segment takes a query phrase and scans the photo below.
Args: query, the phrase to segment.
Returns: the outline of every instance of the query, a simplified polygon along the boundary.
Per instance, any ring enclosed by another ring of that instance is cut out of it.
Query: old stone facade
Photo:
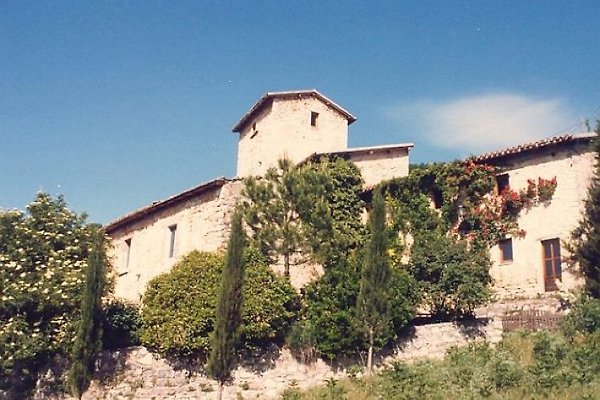
[[[542,204],[523,211],[519,219],[519,225],[525,232],[525,236],[521,238],[508,237],[490,250],[493,263],[491,274],[494,279],[496,292],[501,297],[533,297],[539,294],[570,291],[582,283],[576,269],[568,266],[565,261],[567,254],[564,244],[569,241],[570,235],[581,217],[584,203],[593,173],[594,156],[589,147],[590,141],[596,134],[565,135],[482,155],[474,158],[476,162],[499,166],[502,171],[498,178],[499,185],[518,191],[527,187],[529,179],[556,179],[557,185],[552,199],[546,204]]]
[[[133,212],[107,225],[106,230],[113,242],[112,258],[117,273],[116,296],[139,301],[149,280],[161,273],[169,271],[178,258],[192,250],[214,251],[224,248],[227,240],[229,219],[242,190],[242,178],[253,175],[261,175],[284,156],[297,163],[325,155],[337,155],[351,160],[360,168],[368,188],[384,180],[408,175],[410,143],[359,148],[347,148],[348,126],[357,119],[346,110],[315,90],[300,91],[268,93],[256,102],[234,127],[233,131],[239,133],[237,177],[232,179],[218,178]],[[581,283],[576,274],[568,270],[562,260],[566,254],[563,243],[579,220],[593,169],[593,155],[588,146],[593,134],[580,134],[556,137],[474,157],[472,161],[502,167],[505,184],[516,190],[526,187],[528,179],[556,177],[558,184],[552,201],[535,207],[523,213],[518,223],[526,232],[525,238],[507,238],[490,251],[494,265],[491,272],[500,297],[529,297],[558,290],[567,291]],[[308,265],[292,270],[291,282],[298,288],[320,274],[319,267]]]
[[[408,174],[410,143],[393,145],[357,148],[348,148],[348,126],[357,119],[346,110],[314,89],[301,91],[268,93],[256,102],[234,127],[233,131],[239,133],[237,172],[237,177],[232,179],[219,178],[190,189],[165,200],[156,202],[116,220],[105,227],[112,240],[112,257],[117,275],[115,294],[120,297],[139,302],[149,280],[161,273],[169,271],[179,257],[195,249],[203,251],[215,251],[224,248],[227,240],[229,220],[242,189],[241,177],[263,175],[269,167],[276,167],[278,159],[287,158],[296,163],[322,155],[338,155],[354,161],[363,173],[367,185],[373,185],[383,180]],[[312,265],[303,265],[294,269],[290,278],[293,285],[299,288],[320,274],[320,267]]]
[[[106,229],[112,240],[112,258],[117,276],[115,294],[120,297],[139,302],[149,280],[162,273],[168,272],[179,257],[195,249],[203,251],[214,251],[223,248],[227,240],[230,217],[241,192],[242,181],[220,178],[195,187],[163,201],[154,203],[140,210],[134,212],[107,226]]]

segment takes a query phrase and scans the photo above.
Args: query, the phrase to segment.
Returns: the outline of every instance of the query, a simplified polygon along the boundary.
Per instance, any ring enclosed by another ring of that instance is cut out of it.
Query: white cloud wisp
[[[507,93],[493,93],[461,98],[445,102],[422,101],[408,105],[398,105],[387,110],[387,114],[393,120],[421,135],[429,142],[436,146],[451,149],[460,149],[463,154],[493,150],[550,136],[573,124],[575,117],[562,99],[536,99],[520,95]]]

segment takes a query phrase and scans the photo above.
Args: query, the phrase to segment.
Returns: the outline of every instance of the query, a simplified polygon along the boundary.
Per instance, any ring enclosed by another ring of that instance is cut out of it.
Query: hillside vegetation
[[[509,334],[494,348],[485,343],[473,344],[467,348],[451,349],[442,361],[422,361],[410,365],[399,361],[371,378],[351,377],[342,381],[328,380],[324,386],[303,392],[291,386],[281,396],[281,400],[306,400],[329,399],[334,400],[407,399],[508,399],[600,399],[600,301],[581,298],[559,332],[542,332],[534,333],[518,332]]]

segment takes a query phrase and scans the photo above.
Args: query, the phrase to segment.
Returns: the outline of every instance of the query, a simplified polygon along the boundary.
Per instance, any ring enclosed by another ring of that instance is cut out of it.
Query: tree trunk
[[[224,383],[223,381],[219,381],[217,391],[217,400],[222,400],[223,391],[224,387]]]
[[[284,254],[284,276],[289,279],[290,273],[290,254]]]
[[[369,328],[369,345],[367,363],[367,375],[371,375],[372,371],[373,351],[373,338],[374,334],[372,328]]]

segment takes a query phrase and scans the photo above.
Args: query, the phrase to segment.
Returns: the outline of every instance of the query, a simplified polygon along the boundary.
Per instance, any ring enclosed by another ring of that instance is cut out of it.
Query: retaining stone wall
[[[192,373],[186,369],[174,367],[165,360],[155,356],[143,347],[136,347],[121,351],[104,353],[98,363],[98,370],[90,388],[83,396],[83,400],[103,399],[215,399],[216,382],[206,377],[201,367]],[[244,360],[243,365],[234,371],[234,380],[232,384],[225,387],[223,399],[228,400],[251,399],[276,399],[283,390],[293,385],[303,388],[324,384],[327,379],[342,379],[346,377],[348,368],[360,364],[361,360],[349,360],[332,365],[320,360],[308,365],[299,363],[287,349],[274,349],[270,352]],[[501,339],[502,327],[500,319],[481,319],[463,323],[444,323],[416,326],[399,341],[396,348],[376,361],[376,365],[380,368],[397,360],[411,361],[426,358],[442,358],[449,347],[462,346],[477,340],[486,340],[491,343],[496,343]],[[39,395],[35,397],[40,399],[49,397]]]

